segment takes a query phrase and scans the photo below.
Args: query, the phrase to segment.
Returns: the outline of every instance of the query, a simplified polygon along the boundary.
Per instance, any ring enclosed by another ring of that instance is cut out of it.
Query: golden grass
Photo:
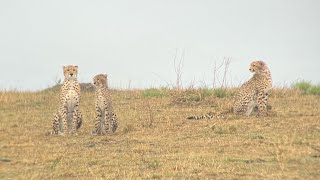
[[[81,108],[84,116],[83,126],[77,136],[49,136],[45,134],[50,130],[52,115],[57,110],[59,92],[53,91],[37,92],[33,93],[25,92],[0,92],[0,179],[146,179],[266,179],[320,179],[320,96],[303,95],[298,92],[288,89],[280,89],[273,91],[270,99],[272,110],[271,115],[264,118],[234,116],[226,120],[202,120],[198,121],[186,120],[187,116],[201,114],[211,111],[217,112],[227,106],[233,97],[218,98],[211,96],[193,101],[178,101],[189,94],[182,93],[182,98],[176,93],[161,97],[144,97],[142,91],[113,91],[114,106],[119,118],[119,128],[115,134],[106,136],[91,136],[90,132],[94,123],[93,93],[83,92]]]

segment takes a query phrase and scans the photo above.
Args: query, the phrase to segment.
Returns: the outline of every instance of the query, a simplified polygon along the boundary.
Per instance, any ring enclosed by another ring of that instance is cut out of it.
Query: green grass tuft
[[[292,87],[295,89],[297,89],[301,91],[305,94],[307,93],[308,89],[312,87],[312,84],[309,82],[305,81],[301,81],[301,82],[294,83]]]
[[[143,96],[146,97],[164,97],[168,96],[169,90],[166,88],[161,88],[159,89],[153,88],[149,89],[147,89],[143,91],[142,92]]]
[[[219,98],[223,98],[227,96],[227,91],[224,89],[218,88],[220,89],[214,89],[214,95]]]
[[[311,87],[307,90],[307,94],[318,95],[320,95],[320,86],[313,86]]]
[[[300,91],[304,94],[316,95],[320,95],[320,88],[319,84],[317,87],[317,85],[313,85],[309,82],[305,81],[300,81],[302,82],[298,82],[292,85],[292,86],[294,89],[298,89]]]

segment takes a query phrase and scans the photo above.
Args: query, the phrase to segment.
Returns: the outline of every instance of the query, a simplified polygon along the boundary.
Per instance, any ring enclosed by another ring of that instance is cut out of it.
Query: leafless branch
[[[224,57],[224,61],[223,59],[224,65],[224,72],[222,82],[221,88],[224,89],[222,88],[227,88],[227,75],[229,68],[229,66],[231,62],[231,58],[229,57]]]
[[[220,84],[220,88],[227,88],[228,86],[227,82],[227,78],[229,67],[231,62],[231,58],[229,57],[224,57],[220,65],[217,66],[217,62],[215,61],[214,65],[213,74],[213,82],[212,86],[214,89],[217,88],[217,85]],[[220,78],[220,71],[223,66],[223,75],[221,81]]]
[[[176,75],[176,88],[179,92],[182,88],[182,71],[184,66],[185,50],[184,48],[183,50],[179,61],[177,61],[178,54],[178,50],[177,48],[175,53],[174,60],[174,67]]]
[[[213,81],[213,89],[215,89],[217,84],[217,81],[219,81],[218,75],[219,77],[219,71],[222,66],[223,66],[224,62],[222,62],[217,68],[217,64],[215,60],[214,68]]]

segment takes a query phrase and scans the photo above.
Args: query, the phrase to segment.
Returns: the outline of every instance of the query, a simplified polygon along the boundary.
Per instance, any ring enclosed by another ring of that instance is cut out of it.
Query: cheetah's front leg
[[[112,117],[110,108],[109,108],[105,110],[105,119],[104,123],[105,129],[106,132],[111,133],[112,131],[111,129]]]
[[[51,134],[58,134],[59,132],[60,130],[61,132],[60,127],[59,117],[58,113],[54,113],[54,117],[52,121],[52,129]]]
[[[263,92],[259,92],[258,97],[258,116],[265,116],[267,113],[267,106],[268,94]]]
[[[91,134],[94,135],[100,135],[102,130],[101,129],[102,113],[101,109],[97,106],[96,107],[96,112],[95,123],[95,127]]]
[[[248,104],[247,106],[247,110],[245,114],[247,116],[253,115],[252,114],[252,113],[254,109],[258,104],[257,103],[253,98]]]
[[[60,132],[60,135],[63,135],[68,132],[68,128],[67,117],[67,111],[66,107],[62,107],[64,108],[61,108],[60,113],[60,117],[62,118],[63,128],[63,132]]]
[[[116,113],[115,115],[113,111],[110,107],[110,109],[106,110],[106,119],[105,123],[106,131],[109,133],[114,133],[116,131],[117,127],[117,120]]]
[[[70,133],[72,134],[76,134],[78,127],[79,117],[81,113],[80,112],[79,108],[79,104],[78,102],[75,106],[73,113],[72,129]]]
[[[111,122],[111,128],[110,128],[112,133],[113,133],[117,130],[118,124],[117,120],[118,121],[116,114],[115,115],[112,111],[112,116],[111,120],[110,124]]]
[[[78,112],[77,125],[77,129],[79,129],[82,125],[82,115],[81,111]]]

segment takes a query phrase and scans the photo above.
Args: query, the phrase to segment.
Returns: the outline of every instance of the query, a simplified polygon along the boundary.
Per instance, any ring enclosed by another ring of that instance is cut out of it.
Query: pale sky
[[[207,86],[212,87],[214,62],[220,63],[224,57],[230,58],[229,84],[237,85],[252,77],[248,69],[250,62],[256,59],[266,61],[272,73],[275,86],[289,85],[298,80],[306,80],[316,84],[320,84],[320,0],[113,0],[53,0],[0,0],[0,90],[40,90],[53,85],[56,80],[63,77],[62,66],[71,64],[79,66],[79,82],[92,82],[92,78],[95,74],[108,73],[110,87],[117,88],[127,88],[130,83],[131,88],[145,88],[171,85],[175,84],[175,76],[173,59],[177,49],[179,58],[185,50],[182,74],[183,85]]]

